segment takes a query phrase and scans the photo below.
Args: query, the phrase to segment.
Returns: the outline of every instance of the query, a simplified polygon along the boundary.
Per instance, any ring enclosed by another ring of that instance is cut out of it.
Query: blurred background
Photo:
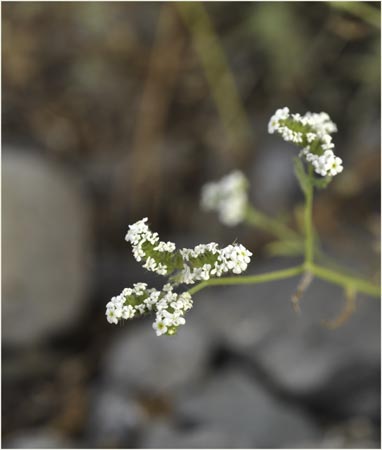
[[[380,301],[359,295],[352,316],[341,289],[315,280],[301,301],[302,315],[295,314],[289,302],[299,280],[292,279],[265,285],[207,289],[195,296],[195,305],[177,336],[156,338],[149,317],[119,326],[107,324],[104,313],[109,298],[137,281],[160,287],[162,279],[143,270],[133,259],[124,237],[129,224],[147,216],[154,231],[184,247],[213,240],[225,246],[236,239],[255,253],[248,274],[287,267],[300,259],[269,257],[265,249],[272,237],[244,226],[225,228],[214,215],[200,211],[199,196],[202,185],[235,169],[243,170],[251,182],[250,198],[255,206],[269,214],[288,216],[292,226],[302,198],[292,171],[293,147],[267,134],[267,122],[277,107],[289,106],[292,112],[327,111],[339,129],[333,140],[346,168],[325,191],[317,192],[314,217],[325,251],[346,268],[377,282],[380,270],[380,2],[245,2],[241,3],[83,2],[6,2],[2,4],[2,262],[2,441],[5,448],[256,448],[300,447],[309,448],[378,448],[380,444]],[[332,327],[322,326],[323,320],[331,320]]]

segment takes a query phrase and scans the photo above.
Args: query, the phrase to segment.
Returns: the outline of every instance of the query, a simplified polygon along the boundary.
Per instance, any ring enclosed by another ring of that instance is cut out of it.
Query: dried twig
[[[306,272],[302,277],[298,285],[296,290],[291,299],[292,305],[295,312],[299,314],[301,313],[300,302],[301,299],[303,294],[307,289],[310,285],[313,279],[313,275],[309,272]]]
[[[352,289],[346,289],[345,292],[345,303],[343,308],[337,317],[333,319],[327,319],[322,321],[322,325],[330,329],[336,329],[343,325],[348,321],[351,316],[355,311],[356,307],[356,292]]]
[[[155,40],[150,57],[146,79],[143,86],[143,90],[136,121],[132,149],[120,166],[119,175],[116,181],[116,188],[118,192],[117,198],[124,202],[127,197],[131,208],[137,212],[141,203],[148,201],[153,208],[158,205],[163,181],[163,174],[160,153],[158,149],[166,122],[174,87],[179,71],[185,37],[182,31],[182,24],[171,4],[164,4],[160,9]],[[132,193],[128,197],[126,192]],[[119,206],[124,209],[125,204]]]

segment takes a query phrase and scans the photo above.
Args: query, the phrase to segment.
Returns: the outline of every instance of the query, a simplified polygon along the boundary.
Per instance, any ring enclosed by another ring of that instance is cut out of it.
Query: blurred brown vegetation
[[[343,157],[356,133],[377,134],[379,111],[379,29],[356,15],[336,8],[330,3],[241,3],[235,4],[213,3],[201,5],[197,3],[44,3],[3,4],[3,139],[31,142],[49,157],[70,166],[87,180],[101,200],[99,219],[103,217],[104,208],[112,208],[115,228],[127,218],[149,214],[153,222],[175,223],[186,228],[188,211],[193,211],[201,183],[234,167],[245,167],[255,163],[266,133],[266,119],[276,107],[286,104],[293,110],[326,110],[335,119],[341,132],[338,139]],[[360,148],[354,150],[357,159],[364,165],[367,151]],[[365,4],[378,17],[378,4]],[[372,139],[367,135],[361,145],[366,147]],[[365,182],[360,175],[356,181]]]

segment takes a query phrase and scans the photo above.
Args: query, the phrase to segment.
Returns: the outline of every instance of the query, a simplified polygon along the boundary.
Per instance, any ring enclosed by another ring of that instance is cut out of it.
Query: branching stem
[[[304,270],[304,265],[299,266],[290,268],[282,270],[255,275],[244,276],[236,277],[230,277],[216,278],[205,281],[200,283],[188,291],[192,295],[208,286],[227,285],[250,284],[256,284],[289,278],[301,274]]]
[[[209,286],[252,284],[258,284],[266,282],[279,280],[293,277],[306,272],[311,273],[317,278],[324,280],[343,287],[344,289],[351,288],[357,292],[366,294],[375,297],[380,297],[381,293],[380,287],[360,278],[345,275],[339,272],[336,272],[314,264],[307,266],[304,263],[303,265],[272,272],[261,274],[236,277],[227,277],[211,279],[200,283],[193,287],[188,292],[192,295]]]
[[[277,271],[262,274],[245,276],[217,278],[204,281],[193,287],[188,292],[192,295],[207,287],[214,286],[248,284],[256,284],[290,278],[304,273],[314,275],[315,277],[342,287],[347,291],[350,290],[371,296],[380,298],[381,294],[380,286],[372,283],[363,279],[348,275],[335,270],[329,269],[314,263],[314,237],[312,216],[313,202],[313,182],[303,189],[305,198],[304,224],[305,232],[305,240],[304,244],[305,254],[304,263],[301,265]],[[247,211],[247,220],[257,226],[270,229],[273,233],[282,237],[296,237],[297,233],[295,233],[282,224],[277,224],[275,220],[270,218],[255,210],[249,208]],[[309,179],[313,176],[311,166],[308,173]]]

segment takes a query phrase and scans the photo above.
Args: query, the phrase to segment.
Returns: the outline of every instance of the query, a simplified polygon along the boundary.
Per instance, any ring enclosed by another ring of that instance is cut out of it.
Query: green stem
[[[299,234],[291,229],[287,226],[275,219],[270,217],[256,209],[248,205],[246,213],[246,220],[249,224],[261,229],[265,231],[273,234],[280,239],[291,240],[296,240],[300,239]]]
[[[344,287],[345,288],[351,288],[357,292],[364,293],[376,297],[380,297],[381,293],[380,287],[369,282],[365,280],[351,276],[346,275],[342,273],[327,269],[318,265],[312,264],[309,269],[311,273],[317,277],[330,282]]]
[[[208,286],[225,285],[252,284],[256,284],[288,278],[301,274],[304,270],[304,266],[300,265],[295,267],[263,274],[254,275],[237,277],[230,277],[216,278],[205,281],[200,283],[188,291],[190,295],[192,295]]]
[[[312,264],[313,260],[314,248],[314,243],[313,226],[312,219],[313,197],[313,186],[310,182],[304,191],[306,204],[305,207],[304,219],[305,229],[305,263],[308,268]],[[312,176],[312,166],[309,166],[309,178],[313,177]]]
[[[343,287],[345,289],[351,289],[354,291],[367,294],[374,297],[380,297],[381,293],[380,287],[365,280],[346,275],[342,273],[333,271],[317,265],[311,264],[308,269],[305,264],[277,271],[262,274],[236,277],[228,277],[211,279],[200,283],[188,291],[192,295],[209,286],[226,285],[255,284],[284,279],[296,276],[305,272],[309,272],[321,279]]]
[[[359,278],[339,272],[314,264],[313,260],[315,248],[318,255],[321,253],[319,246],[315,244],[312,216],[313,202],[313,183],[312,181],[313,171],[310,165],[308,171],[309,182],[302,186],[305,197],[304,224],[305,234],[304,249],[305,257],[302,265],[282,270],[261,274],[249,276],[215,278],[200,283],[188,291],[192,295],[209,286],[225,285],[256,284],[288,278],[304,273],[313,275],[321,279],[343,287],[345,290],[363,293],[375,297],[381,297],[381,291],[380,286]],[[281,238],[294,238],[299,237],[297,233],[282,224],[251,207],[248,207],[246,217],[247,222],[271,232]]]

